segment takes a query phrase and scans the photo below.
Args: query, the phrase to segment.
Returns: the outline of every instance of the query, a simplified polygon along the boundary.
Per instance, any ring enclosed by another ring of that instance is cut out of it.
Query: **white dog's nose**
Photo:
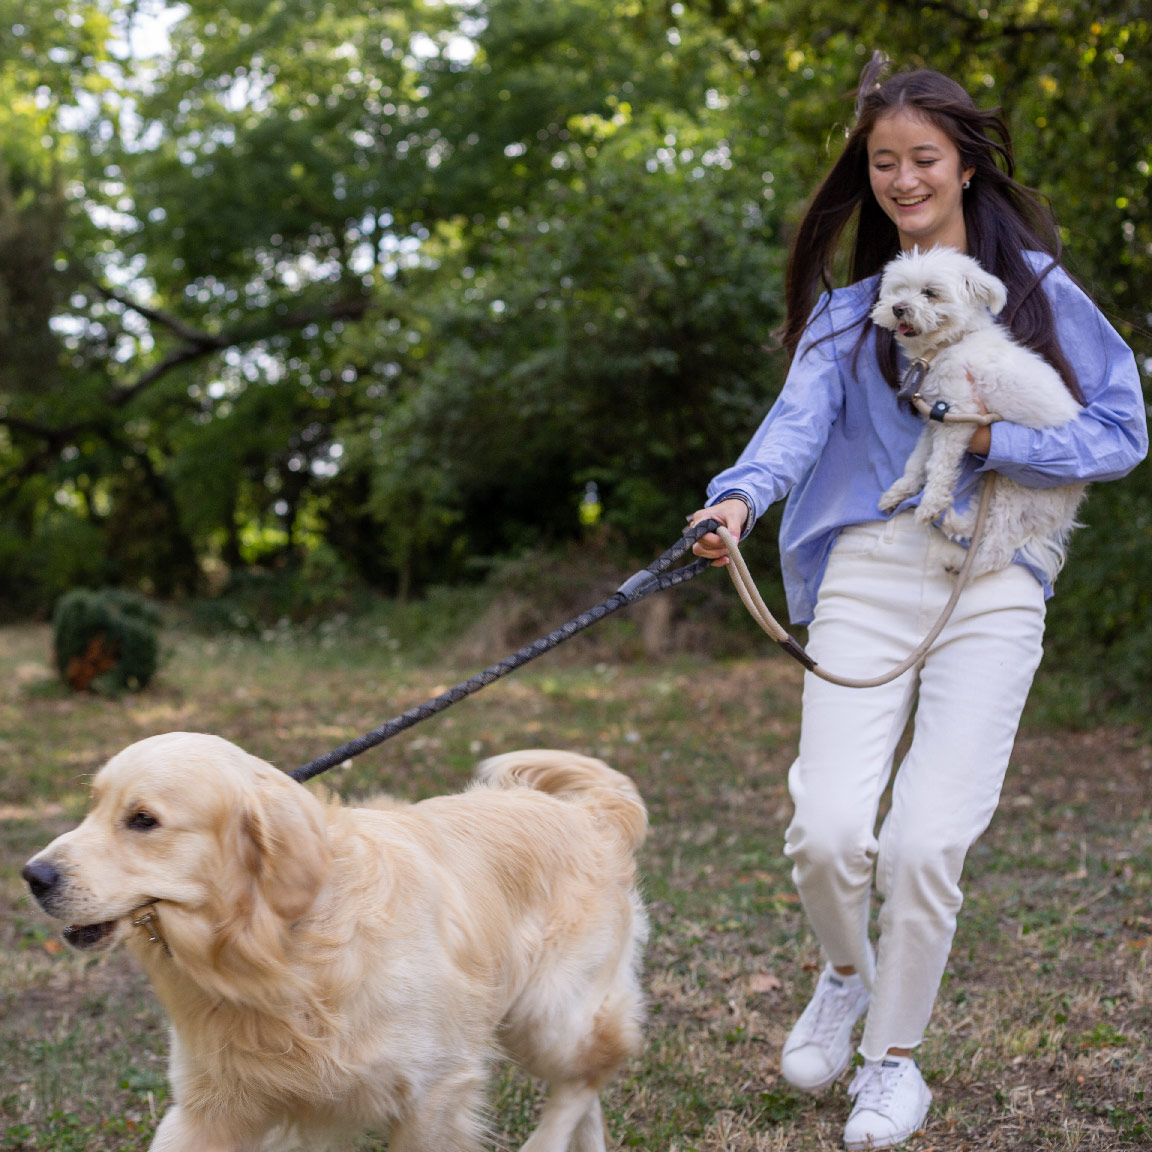
[[[899,303],[893,305],[891,310],[894,316],[899,319],[903,318],[908,309],[907,303]]]

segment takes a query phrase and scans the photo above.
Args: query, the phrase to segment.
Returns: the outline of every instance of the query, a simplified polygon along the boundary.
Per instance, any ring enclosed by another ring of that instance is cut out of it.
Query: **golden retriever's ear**
[[[219,867],[216,871],[215,906],[209,914],[207,939],[185,943],[179,935],[169,935],[174,954],[195,982],[226,1000],[251,1004],[281,1004],[285,995],[295,996],[298,990],[286,961],[294,923],[312,909],[331,868],[324,807],[308,790],[270,766],[261,764],[233,797],[218,826]]]
[[[242,826],[248,840],[246,855],[251,865],[257,887],[270,909],[286,921],[293,921],[304,915],[312,906],[327,877],[330,859],[322,805],[305,788],[286,778],[264,778],[249,799],[249,805],[242,819]]]

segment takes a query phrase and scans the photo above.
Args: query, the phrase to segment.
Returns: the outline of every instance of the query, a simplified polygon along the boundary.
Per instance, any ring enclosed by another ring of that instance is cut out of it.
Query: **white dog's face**
[[[951,248],[937,247],[924,252],[916,248],[902,254],[887,265],[882,275],[878,300],[871,313],[873,322],[894,332],[900,345],[915,353],[954,341],[969,332],[989,326],[990,319],[1002,310],[1006,302],[1006,293],[1003,283],[985,270],[973,259]]]
[[[87,951],[106,951],[130,934],[134,914],[155,902],[163,902],[166,923],[194,920],[218,924],[259,897],[287,916],[299,915],[316,893],[326,853],[321,826],[310,808],[299,803],[299,787],[272,767],[219,738],[185,733],[173,733],[137,742],[112,758],[94,779],[91,809],[80,826],[56,839],[27,863],[23,873],[36,900],[49,915],[68,923],[63,936],[72,947]]]

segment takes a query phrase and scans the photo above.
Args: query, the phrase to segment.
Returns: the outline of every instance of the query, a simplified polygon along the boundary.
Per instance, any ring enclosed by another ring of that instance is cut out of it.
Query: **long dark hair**
[[[1058,341],[1051,306],[1040,285],[1045,275],[1059,263],[1061,248],[1058,226],[1045,198],[1013,179],[1014,162],[1009,131],[1000,108],[980,110],[964,87],[936,71],[920,70],[899,73],[881,81],[888,60],[877,52],[861,76],[856,105],[857,118],[841,154],[816,191],[793,239],[786,279],[786,318],[780,339],[793,357],[821,291],[832,289],[832,265],[852,222],[855,226],[848,253],[848,276],[853,283],[878,273],[901,250],[897,228],[881,208],[871,190],[867,147],[869,137],[879,118],[904,110],[923,117],[946,135],[958,148],[961,169],[975,169],[962,199],[969,255],[1005,283],[1010,304],[1001,320],[1017,339],[1047,359],[1060,373],[1070,391],[1083,403],[1083,394]],[[897,348],[890,330],[875,327],[878,366],[891,385],[897,384]],[[1052,259],[1037,271],[1023,253],[1029,249],[1047,254]],[[866,318],[861,333],[861,344],[873,324]]]

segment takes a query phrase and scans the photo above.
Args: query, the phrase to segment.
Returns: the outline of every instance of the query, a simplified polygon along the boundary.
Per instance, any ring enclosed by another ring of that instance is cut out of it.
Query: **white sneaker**
[[[829,964],[820,976],[812,998],[786,1040],[781,1057],[781,1073],[789,1083],[805,1091],[818,1092],[839,1078],[852,1059],[851,1035],[856,1022],[867,1008],[871,995],[858,974],[843,976]]]
[[[849,1089],[849,1094],[856,1098],[844,1132],[844,1144],[848,1150],[879,1149],[899,1144],[923,1127],[932,1097],[915,1060],[910,1057],[887,1056],[879,1061],[867,1061],[858,1071]]]

